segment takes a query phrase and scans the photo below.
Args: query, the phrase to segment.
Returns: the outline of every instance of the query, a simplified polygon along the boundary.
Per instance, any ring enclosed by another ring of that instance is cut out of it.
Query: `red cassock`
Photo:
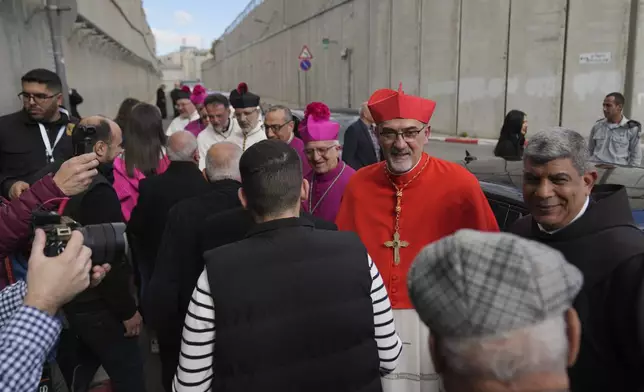
[[[345,191],[336,222],[338,229],[357,233],[377,266],[384,280],[394,309],[412,309],[406,285],[408,271],[415,257],[423,247],[457,231],[466,228],[484,231],[499,231],[496,220],[476,178],[460,165],[423,154],[421,160],[412,171],[403,175],[391,177],[399,187],[411,179],[427,163],[423,171],[403,192],[400,222],[400,240],[407,242],[408,246],[400,249],[400,264],[394,264],[394,250],[384,244],[393,239],[395,218],[396,193],[386,174],[384,162],[363,168],[353,175]]]

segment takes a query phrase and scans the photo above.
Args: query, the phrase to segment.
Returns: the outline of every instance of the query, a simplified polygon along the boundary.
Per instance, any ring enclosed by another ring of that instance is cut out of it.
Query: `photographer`
[[[72,391],[83,390],[89,386],[98,368],[102,365],[110,378],[114,392],[128,391],[145,392],[142,358],[137,339],[141,328],[141,318],[130,290],[130,270],[122,255],[115,255],[113,260],[105,260],[112,265],[112,271],[100,286],[86,290],[63,308],[69,324],[71,341],[62,342],[57,359]],[[84,226],[101,224],[120,223],[124,221],[119,200],[113,185],[113,161],[122,151],[122,131],[115,121],[98,116],[84,118],[71,135],[74,152],[94,150],[99,160],[98,173],[86,191],[70,199],[63,213]],[[75,358],[79,350],[79,359]]]
[[[43,255],[46,241],[45,232],[37,229],[31,252],[27,281],[21,281],[0,291],[0,391],[31,392],[37,389],[46,355],[54,345],[61,330],[61,323],[54,316],[60,307],[90,285],[90,268],[92,271],[91,282],[93,286],[97,285],[109,270],[109,266],[99,266],[91,267],[91,250],[83,245],[83,236],[78,232],[74,232],[63,253],[56,257],[50,258]]]
[[[63,163],[54,175],[46,175],[19,196],[8,203],[0,205],[0,258],[4,259],[8,255],[20,247],[29,238],[32,211],[41,208],[45,210],[55,209],[65,197],[77,194],[85,190],[89,185],[97,172],[96,168],[98,164],[96,155],[92,153],[75,157]],[[0,288],[6,287],[7,282],[4,268],[0,268]]]

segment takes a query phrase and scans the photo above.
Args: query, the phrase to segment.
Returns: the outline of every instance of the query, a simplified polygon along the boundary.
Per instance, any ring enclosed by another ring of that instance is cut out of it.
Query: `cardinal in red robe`
[[[383,379],[384,391],[439,391],[439,379],[434,370],[428,350],[429,331],[419,320],[410,301],[406,284],[408,271],[413,260],[423,247],[464,228],[486,231],[499,231],[498,226],[487,200],[474,176],[460,165],[430,156],[423,151],[430,133],[429,122],[436,106],[434,101],[406,94],[400,90],[382,89],[374,92],[367,104],[374,119],[385,161],[365,167],[352,176],[345,190],[336,220],[339,230],[353,231],[358,234],[378,268],[386,285],[394,311],[396,327],[405,345],[397,370]]]

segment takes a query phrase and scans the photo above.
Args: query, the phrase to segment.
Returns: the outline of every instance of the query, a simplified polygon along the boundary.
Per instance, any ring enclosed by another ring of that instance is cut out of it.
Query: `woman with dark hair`
[[[133,107],[140,103],[139,99],[131,98],[126,98],[121,104],[118,111],[116,118],[114,120],[119,126],[124,133],[127,122],[130,117]]]
[[[130,215],[138,200],[138,188],[140,180],[152,175],[160,174],[166,170],[169,164],[169,160],[165,155],[165,147],[167,140],[163,127],[160,111],[157,107],[146,103],[139,103],[132,109],[128,120],[123,130],[123,145],[124,151],[121,157],[117,158],[114,163],[114,173],[115,177],[114,186],[121,202],[122,211],[126,222],[130,220]]]
[[[518,160],[522,159],[525,141],[525,135],[527,132],[527,116],[524,112],[517,110],[511,110],[505,117],[498,142],[494,150],[494,155],[509,160]]]

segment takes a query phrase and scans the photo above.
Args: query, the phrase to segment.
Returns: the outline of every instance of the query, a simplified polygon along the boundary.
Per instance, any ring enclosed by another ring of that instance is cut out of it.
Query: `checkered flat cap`
[[[533,325],[545,320],[568,309],[582,286],[583,278],[579,270],[567,262],[561,253],[545,245],[506,233],[488,233],[469,230],[461,230],[453,235],[427,246],[418,254],[408,274],[408,286],[411,300],[423,322],[437,335],[448,338],[484,337]]]

